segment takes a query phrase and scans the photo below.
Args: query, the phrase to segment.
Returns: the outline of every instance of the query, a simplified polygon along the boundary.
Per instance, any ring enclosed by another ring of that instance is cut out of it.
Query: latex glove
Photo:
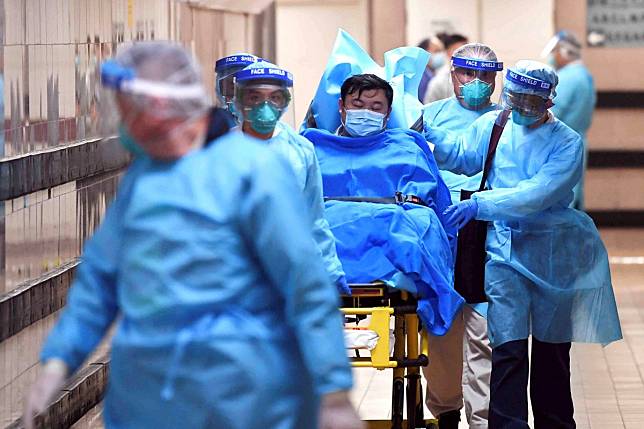
[[[33,386],[31,388],[25,401],[25,407],[23,421],[25,429],[32,429],[34,426],[34,415],[44,412],[55,396],[62,388],[67,377],[68,369],[66,364],[62,361],[58,359],[51,359],[46,362],[40,375]]]
[[[460,202],[454,205],[449,206],[444,212],[445,222],[448,227],[455,227],[460,230],[462,228],[471,220],[475,218],[478,212],[478,205],[475,199],[469,199]]]
[[[366,427],[357,414],[349,399],[348,392],[343,391],[327,394],[322,397],[320,413],[319,429],[366,429]]]
[[[352,295],[351,290],[344,275],[341,275],[336,281],[336,286],[338,290],[339,293],[343,295]]]

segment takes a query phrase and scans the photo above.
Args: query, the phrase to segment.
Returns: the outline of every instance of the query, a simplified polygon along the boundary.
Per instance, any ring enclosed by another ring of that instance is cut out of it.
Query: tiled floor
[[[572,382],[577,424],[578,429],[644,429],[644,230],[622,230],[602,230],[602,235],[611,258],[613,280],[625,339],[604,348],[598,345],[574,344],[572,354]],[[378,420],[390,418],[391,405],[391,372],[366,369],[357,369],[355,373],[355,386],[352,397],[363,419]],[[462,420],[460,429],[468,428],[467,424]]]
[[[598,345],[574,344],[572,354],[572,381],[578,429],[644,429],[644,230],[603,230],[602,234],[611,258],[613,279],[624,333],[624,340],[604,348]],[[355,370],[355,387],[352,393],[352,398],[364,419],[374,420],[389,419],[391,410],[391,372],[366,369]],[[99,413],[94,411],[75,427],[79,429],[95,429],[100,427]],[[463,420],[459,429],[468,428]]]

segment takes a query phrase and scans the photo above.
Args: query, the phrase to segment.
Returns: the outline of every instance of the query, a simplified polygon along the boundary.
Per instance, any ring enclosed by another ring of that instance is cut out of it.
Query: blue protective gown
[[[596,92],[591,74],[580,60],[569,64],[556,71],[560,82],[557,86],[557,94],[554,100],[554,105],[551,109],[555,116],[579,134],[582,138],[584,149],[584,165],[583,169],[585,173],[587,160],[587,143],[586,136],[592,121],[592,117],[596,102]],[[583,209],[584,205],[583,191],[584,187],[584,174],[574,189],[575,195],[573,203],[576,208]]]
[[[430,127],[438,127],[452,133],[459,133],[465,130],[477,119],[484,114],[497,109],[497,105],[493,103],[479,110],[471,110],[462,106],[458,99],[454,96],[447,99],[440,100],[430,103],[423,108],[423,120],[425,128]],[[473,191],[479,188],[482,177],[482,173],[478,173],[471,177],[465,175],[453,173],[447,170],[441,170],[440,173],[450,191],[452,204],[455,204],[461,201],[460,193],[462,189]],[[485,317],[487,312],[487,303],[477,303],[472,306],[478,313]]]
[[[325,217],[321,174],[319,165],[315,151],[311,142],[297,133],[288,125],[278,122],[274,136],[269,141],[269,146],[282,155],[291,166],[296,177],[298,187],[302,192],[312,217],[313,227],[313,236],[321,253],[326,268],[333,283],[337,285],[339,291],[350,294],[350,290],[341,281],[345,274],[336,252],[335,240]]]
[[[320,162],[325,196],[392,197],[396,191],[417,196],[428,204],[429,208],[412,204],[403,205],[332,201],[327,202],[327,216],[337,243],[337,249],[350,283],[364,283],[379,280],[395,283],[400,280],[413,282],[419,301],[419,316],[429,331],[436,335],[443,335],[449,328],[455,315],[463,304],[463,300],[453,289],[452,255],[449,242],[439,217],[450,203],[449,192],[440,177],[435,161],[422,136],[412,130],[392,129],[369,137],[347,137],[337,136],[324,130],[308,129],[303,135],[313,142]]]
[[[573,197],[573,188],[581,175],[583,147],[579,135],[560,121],[552,119],[534,130],[508,122],[500,139],[488,181],[489,190],[473,195],[478,204],[477,219],[491,221],[487,235],[486,292],[489,301],[488,318],[489,337],[494,347],[509,341],[527,338],[530,334],[542,341],[556,343],[574,341],[606,344],[622,337],[611,280],[607,254],[597,230],[588,215],[568,207]],[[433,127],[426,130],[426,138],[435,144],[434,154],[440,166],[454,172],[472,175],[482,170],[493,125],[499,111],[486,113],[461,134],[454,135]]]
[[[450,98],[439,100],[426,105],[423,110],[423,120],[425,127],[439,127],[450,132],[458,133],[464,131],[468,126],[485,113],[497,109],[497,104],[492,104],[480,110],[471,110],[463,107],[456,97],[450,97]],[[460,193],[461,189],[470,190],[477,190],[480,184],[482,173],[479,173],[471,177],[453,173],[447,170],[441,170],[440,173],[450,191],[452,203],[455,204],[460,201]]]
[[[309,225],[302,217],[306,210],[288,165],[269,149],[237,133],[229,133],[204,148],[169,164],[144,157],[135,161],[125,177],[101,227],[87,245],[65,309],[43,348],[42,359],[61,358],[73,372],[97,344],[116,318],[117,326],[112,346],[110,376],[104,411],[106,428],[315,428],[320,394],[351,388],[351,372],[345,352],[337,290],[331,284],[313,244]]]

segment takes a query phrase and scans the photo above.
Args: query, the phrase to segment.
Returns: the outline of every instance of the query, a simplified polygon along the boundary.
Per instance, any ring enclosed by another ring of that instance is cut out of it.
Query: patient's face
[[[360,92],[357,91],[346,95],[344,102],[340,98],[339,103],[340,113],[342,118],[342,122],[345,123],[346,119],[346,110],[357,110],[366,109],[386,115],[390,113],[390,108],[384,89],[368,89]],[[385,123],[388,118],[385,118]]]

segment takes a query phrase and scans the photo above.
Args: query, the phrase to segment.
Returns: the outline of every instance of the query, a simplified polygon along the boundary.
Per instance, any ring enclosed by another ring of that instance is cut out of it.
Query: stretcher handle
[[[428,365],[428,358],[425,354],[420,354],[417,358],[411,359],[407,359],[397,360],[397,367],[402,368],[426,366]]]
[[[392,314],[398,315],[411,314],[415,314],[417,310],[417,306],[413,305],[405,305],[401,306],[393,306],[394,313]]]

